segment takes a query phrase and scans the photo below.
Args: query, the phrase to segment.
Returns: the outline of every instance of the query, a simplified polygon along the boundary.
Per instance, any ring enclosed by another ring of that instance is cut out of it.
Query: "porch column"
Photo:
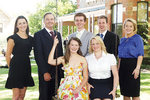
[[[70,33],[70,26],[68,26],[68,37]]]
[[[92,14],[92,33],[94,33],[94,14]]]
[[[63,33],[63,28],[62,30],[63,23],[60,19],[58,22],[58,33],[59,31],[62,35]]]
[[[90,26],[91,22],[90,16],[89,14],[88,21],[88,29],[89,33],[91,29],[91,24]]]

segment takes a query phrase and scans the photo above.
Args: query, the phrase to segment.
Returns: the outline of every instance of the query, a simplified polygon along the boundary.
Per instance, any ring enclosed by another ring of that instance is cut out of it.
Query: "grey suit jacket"
[[[85,30],[80,39],[80,40],[82,44],[81,48],[80,46],[83,56],[86,56],[88,53],[90,41],[91,38],[94,37],[94,34]],[[71,34],[68,36],[69,41],[71,38],[72,37],[76,37],[77,32],[75,32]]]

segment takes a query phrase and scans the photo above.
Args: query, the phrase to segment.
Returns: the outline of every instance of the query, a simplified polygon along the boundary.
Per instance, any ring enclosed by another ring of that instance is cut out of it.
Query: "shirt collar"
[[[45,27],[46,31],[49,33],[52,31],[54,32],[54,30],[50,30],[49,29]]]
[[[103,34],[103,39],[105,37],[107,30],[106,30],[102,33],[99,34]]]
[[[102,57],[101,58],[107,55],[103,50],[102,53]],[[95,59],[95,56],[94,51],[92,55]]]
[[[82,33],[86,30],[84,29],[80,30],[82,31],[77,31],[77,33],[84,34]]]

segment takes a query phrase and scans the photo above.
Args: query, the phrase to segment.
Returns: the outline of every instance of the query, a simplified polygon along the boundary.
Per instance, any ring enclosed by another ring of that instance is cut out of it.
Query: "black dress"
[[[11,38],[12,39],[13,39],[15,44],[12,52],[13,56],[10,62],[9,72],[5,87],[6,88],[10,89],[15,88],[21,88],[19,89],[30,86],[34,86],[34,82],[32,77],[31,76],[31,65],[29,57],[31,49],[32,49],[33,42],[33,38],[30,36],[29,35],[27,39],[24,39],[19,36],[19,35],[15,34],[10,36],[7,38],[7,40]]]

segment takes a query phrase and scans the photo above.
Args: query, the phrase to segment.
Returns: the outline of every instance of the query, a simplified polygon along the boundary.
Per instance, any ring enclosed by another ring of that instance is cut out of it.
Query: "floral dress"
[[[79,93],[75,94],[72,93],[72,91],[78,87],[81,83],[83,78],[82,74],[83,68],[81,63],[79,66],[72,67],[68,65],[70,64],[66,64],[63,68],[64,72],[64,78],[61,80],[60,85],[58,91],[58,98],[62,100],[64,99],[73,100],[87,100],[89,99],[87,87],[86,86],[82,87],[81,91]]]

